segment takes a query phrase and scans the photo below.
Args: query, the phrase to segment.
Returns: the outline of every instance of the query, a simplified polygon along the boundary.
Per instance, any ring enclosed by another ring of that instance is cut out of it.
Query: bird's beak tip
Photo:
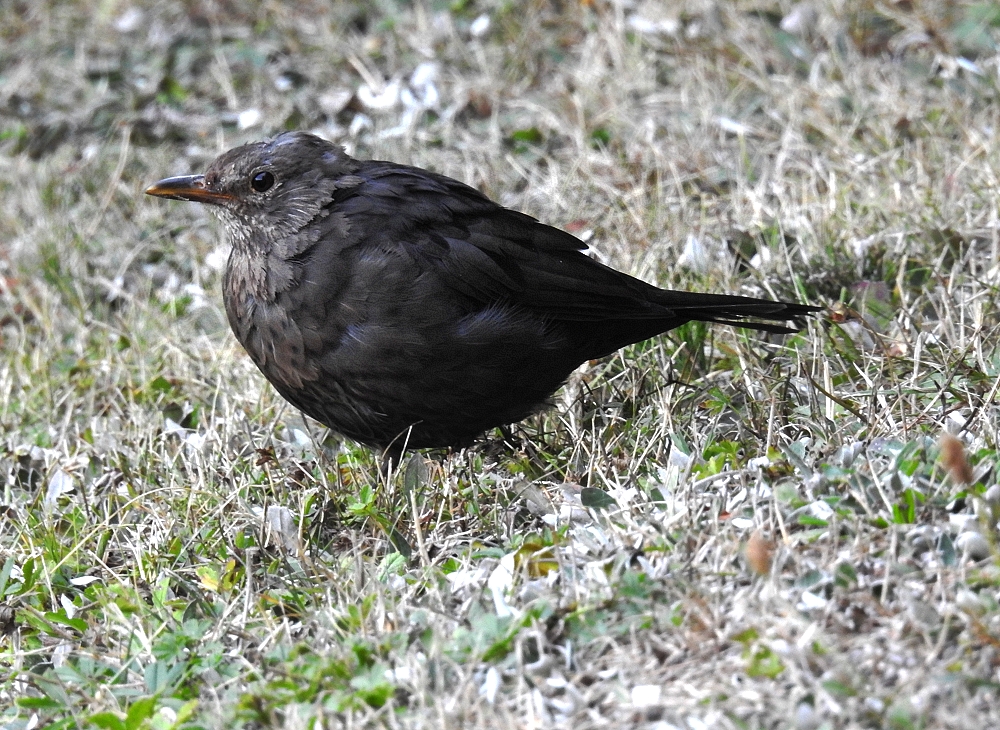
[[[215,204],[220,204],[231,199],[231,195],[211,190],[206,184],[204,176],[200,175],[180,176],[163,179],[146,188],[144,192],[148,195],[169,199]]]

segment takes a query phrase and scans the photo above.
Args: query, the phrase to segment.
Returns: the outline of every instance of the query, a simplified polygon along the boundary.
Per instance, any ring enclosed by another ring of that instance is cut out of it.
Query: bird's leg
[[[388,482],[393,474],[399,471],[401,464],[404,450],[403,446],[394,443],[383,450],[379,466],[379,472],[384,481]]]
[[[400,470],[402,463],[402,458],[408,446],[410,437],[411,429],[407,429],[404,433],[400,434],[396,439],[384,448],[380,465],[380,474],[385,481],[388,481],[391,476]]]

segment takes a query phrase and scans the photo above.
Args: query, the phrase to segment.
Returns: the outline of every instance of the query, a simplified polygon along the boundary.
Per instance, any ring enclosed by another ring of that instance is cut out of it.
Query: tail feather
[[[740,296],[705,294],[661,290],[662,296],[657,297],[657,303],[669,308],[676,316],[687,321],[701,321],[777,333],[791,333],[800,330],[805,317],[822,309],[821,307],[788,302],[764,300]],[[796,326],[778,325],[770,322],[793,322]]]
[[[795,318],[789,317],[787,321],[793,321],[795,326],[782,325],[743,319],[710,318],[709,317],[693,317],[690,321],[700,321],[709,323],[726,325],[738,328],[749,329],[777,334],[789,334],[799,332],[802,327],[802,323]],[[786,321],[782,316],[782,321]]]

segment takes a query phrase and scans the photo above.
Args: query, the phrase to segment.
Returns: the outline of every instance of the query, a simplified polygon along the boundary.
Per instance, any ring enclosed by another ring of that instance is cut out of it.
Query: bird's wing
[[[498,206],[473,188],[451,179],[419,169],[371,161],[354,173],[362,182],[337,191],[332,209],[344,215],[351,228],[369,233],[361,244],[403,251],[466,298],[485,303],[510,302],[557,319],[588,320],[671,317],[672,311],[655,300],[658,289],[597,262],[584,254],[585,244],[569,233],[541,224],[533,217]]]

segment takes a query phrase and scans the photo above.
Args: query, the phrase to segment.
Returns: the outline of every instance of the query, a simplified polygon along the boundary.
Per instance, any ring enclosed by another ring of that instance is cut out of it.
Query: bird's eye
[[[274,185],[275,179],[273,174],[266,171],[255,174],[251,181],[251,187],[256,191],[262,193],[268,190]]]

